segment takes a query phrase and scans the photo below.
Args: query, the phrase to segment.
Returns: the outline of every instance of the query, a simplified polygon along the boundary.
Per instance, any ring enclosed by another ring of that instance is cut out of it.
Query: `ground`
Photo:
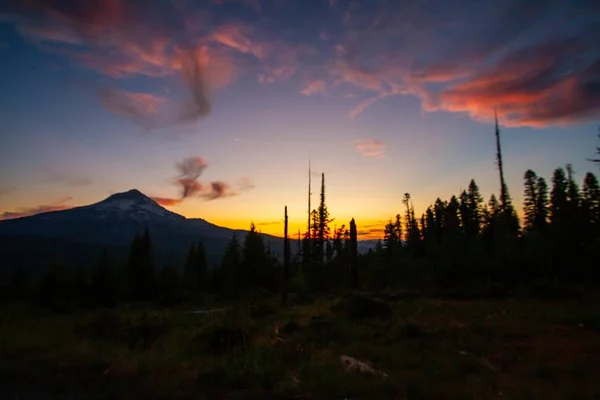
[[[264,299],[256,306],[230,304],[221,306],[234,308],[203,314],[189,313],[190,304],[171,309],[120,308],[114,312],[100,311],[59,314],[26,306],[4,306],[0,311],[0,399],[204,398],[211,399],[561,399],[569,398],[590,399],[599,397],[600,355],[600,303],[597,299],[575,300],[509,300],[447,301],[428,299],[397,299],[393,301],[357,302],[351,294],[337,294],[281,309],[278,298]],[[340,356],[349,356],[366,363],[376,373],[348,371]]]

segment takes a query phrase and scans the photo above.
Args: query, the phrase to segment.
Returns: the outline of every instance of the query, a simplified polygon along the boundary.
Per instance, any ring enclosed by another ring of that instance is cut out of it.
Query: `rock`
[[[369,373],[375,375],[381,376],[389,379],[388,375],[380,371],[373,369],[368,363],[361,361],[349,356],[343,355],[340,357],[340,361],[345,368],[347,372],[354,372]]]

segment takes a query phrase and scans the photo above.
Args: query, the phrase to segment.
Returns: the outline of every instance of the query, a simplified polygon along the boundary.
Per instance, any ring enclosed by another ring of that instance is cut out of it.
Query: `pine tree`
[[[220,265],[216,270],[214,281],[215,281],[215,287],[218,293],[228,296],[236,296],[238,293],[238,285],[241,285],[240,276],[242,261],[242,256],[240,244],[236,233],[234,232],[226,248]]]
[[[560,229],[567,221],[567,212],[568,206],[567,193],[568,185],[564,170],[561,168],[557,168],[554,172],[552,180],[552,188],[550,194],[550,205],[549,209],[550,213],[550,221],[553,226]]]
[[[535,184],[536,202],[535,213],[536,211],[535,220],[535,229],[542,231],[544,231],[548,223],[548,209],[549,205],[548,192],[548,187],[543,177],[538,177]]]
[[[482,225],[483,203],[483,199],[480,193],[479,188],[473,179],[469,182],[468,193],[468,205],[470,213],[470,234],[475,235],[479,233]]]
[[[240,278],[247,286],[254,288],[261,286],[265,288],[268,277],[266,272],[268,271],[270,254],[268,253],[261,235],[256,230],[254,223],[251,223],[250,230],[244,239],[244,243],[242,251],[243,259],[242,272]]]
[[[460,227],[459,208],[460,206],[457,197],[453,195],[450,200],[447,204],[444,211],[444,229],[449,233],[455,233],[459,231]]]
[[[472,219],[471,212],[468,202],[468,197],[467,193],[464,189],[459,196],[459,212],[461,224],[462,229],[464,233],[470,236],[472,235],[473,228],[471,227]]]
[[[424,236],[426,241],[430,241],[434,239],[435,237],[436,225],[435,220],[434,213],[431,208],[432,207],[428,207],[425,214],[425,221],[426,229],[424,233]]]
[[[405,193],[403,203],[405,206],[405,218],[406,236],[407,246],[413,248],[417,247],[420,241],[420,234],[417,222],[414,215],[414,208],[409,193]]]
[[[357,229],[356,224],[354,218],[350,222],[350,264],[351,278],[352,288],[355,290],[359,288],[358,265],[358,256],[357,233]]]
[[[580,207],[580,197],[579,188],[577,184],[574,179],[574,175],[571,164],[567,164],[566,168],[567,172],[567,213],[572,226],[575,227],[580,220],[579,205]]]
[[[288,285],[290,277],[290,246],[288,232],[288,219],[287,206],[285,206],[284,211],[284,281],[283,288],[282,303],[284,306],[287,305],[287,295]]]
[[[589,233],[598,234],[598,230],[600,227],[600,186],[595,175],[591,173],[587,173],[584,179],[584,182],[582,190],[582,207],[585,218],[585,223],[591,228]]]
[[[330,232],[329,223],[331,222],[329,218],[330,218],[325,201],[325,178],[323,173],[322,178],[320,198],[320,202],[318,210],[318,235],[317,239],[319,244],[317,250],[318,248],[318,260],[322,261],[325,255],[324,253],[325,249],[325,243],[329,238]]]
[[[524,215],[525,217],[524,226],[526,230],[531,231],[536,229],[536,224],[538,216],[538,195],[536,190],[537,176],[533,170],[526,170],[524,177],[525,182],[524,197]]]

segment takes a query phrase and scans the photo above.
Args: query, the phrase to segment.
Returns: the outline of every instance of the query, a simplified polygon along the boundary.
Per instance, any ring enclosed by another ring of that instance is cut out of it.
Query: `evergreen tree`
[[[356,224],[354,218],[350,222],[350,263],[351,281],[351,285],[353,289],[359,289],[358,264],[358,256],[357,233],[357,229]]]
[[[141,240],[140,236],[136,234],[130,246],[126,269],[126,284],[128,297],[133,300],[139,300],[141,289],[140,290],[141,284],[140,278],[142,274],[141,269],[142,259],[142,253]]]
[[[535,229],[542,231],[545,230],[548,223],[548,209],[549,205],[548,192],[548,188],[545,179],[542,177],[538,177],[536,181],[535,188],[536,197],[535,218]]]
[[[550,194],[550,205],[549,209],[550,213],[550,222],[554,227],[559,228],[565,225],[568,219],[567,214],[568,205],[567,194],[568,185],[564,170],[561,168],[557,168],[554,172],[552,180],[552,188]]]
[[[482,225],[483,203],[483,199],[480,193],[479,188],[473,179],[469,182],[468,193],[468,206],[470,214],[469,229],[469,234],[473,236],[479,233]]]
[[[444,229],[449,233],[457,233],[460,229],[460,225],[459,210],[460,206],[457,197],[453,195],[450,200],[447,204],[444,211]]]
[[[224,254],[217,278],[217,287],[221,293],[230,296],[237,296],[239,288],[241,285],[240,276],[242,261],[242,255],[239,242],[236,233],[234,232],[231,239],[228,244]]]
[[[525,216],[524,225],[525,229],[529,231],[536,229],[536,224],[538,216],[538,195],[536,190],[537,176],[533,170],[526,170],[524,177],[525,184],[524,195],[524,218]]]
[[[405,193],[404,197],[403,202],[405,206],[405,219],[406,235],[407,247],[417,248],[420,241],[420,233],[418,225],[414,215],[414,210],[409,193]]]
[[[582,190],[582,207],[586,223],[590,228],[589,233],[597,235],[600,227],[600,186],[595,175],[591,173],[587,173],[584,179],[584,182]]]
[[[254,223],[251,224],[249,233],[245,236],[242,252],[243,257],[242,270],[240,276],[241,281],[247,287],[255,288],[260,286],[264,287],[268,278],[266,272],[269,268],[270,256],[266,249],[262,236],[256,230]]]
[[[424,236],[425,240],[429,242],[435,238],[436,225],[435,220],[434,213],[431,208],[432,207],[428,207],[425,214],[425,224],[426,228],[425,229]]]
[[[322,261],[324,257],[325,243],[329,238],[330,232],[329,223],[331,223],[329,213],[327,207],[325,203],[325,178],[323,173],[322,178],[320,198],[320,202],[318,210],[318,235],[317,239],[319,244],[317,248],[318,252],[318,260]]]
[[[287,293],[290,276],[290,247],[288,231],[288,219],[287,206],[285,206],[284,213],[284,279],[282,299],[282,303],[284,306],[287,305]]]
[[[472,218],[470,212],[470,208],[469,208],[467,192],[464,189],[459,196],[459,213],[460,217],[461,225],[463,232],[469,235],[472,233],[471,222]]]

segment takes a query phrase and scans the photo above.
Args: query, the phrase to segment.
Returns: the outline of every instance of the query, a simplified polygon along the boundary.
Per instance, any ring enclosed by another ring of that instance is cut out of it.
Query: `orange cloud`
[[[424,102],[424,108],[429,111],[440,109],[453,112],[467,112],[474,120],[491,121],[496,108],[504,126],[527,126],[539,128],[554,124],[565,124],[572,123],[595,116],[600,110],[600,98],[596,81],[598,74],[593,65],[581,71],[571,71],[570,75],[564,73],[564,64],[570,62],[571,55],[582,49],[570,43],[551,43],[542,45],[529,47],[505,57],[492,68],[471,77],[442,91],[439,95],[430,95]]]
[[[47,212],[65,210],[73,207],[63,204],[72,200],[72,197],[64,197],[49,205],[43,205],[31,207],[26,207],[20,208],[16,211],[0,213],[0,219],[4,220],[24,217]]]
[[[356,150],[358,150],[363,156],[368,157],[380,158],[384,158],[384,151],[386,146],[383,142],[373,139],[362,139],[354,142]]]
[[[179,204],[184,200],[180,199],[172,198],[158,197],[151,197],[151,199],[155,201],[157,203],[162,206],[175,206]]]
[[[317,80],[309,83],[306,88],[301,91],[300,93],[307,96],[318,94],[322,94],[325,95],[326,93],[326,82],[323,80]]]

